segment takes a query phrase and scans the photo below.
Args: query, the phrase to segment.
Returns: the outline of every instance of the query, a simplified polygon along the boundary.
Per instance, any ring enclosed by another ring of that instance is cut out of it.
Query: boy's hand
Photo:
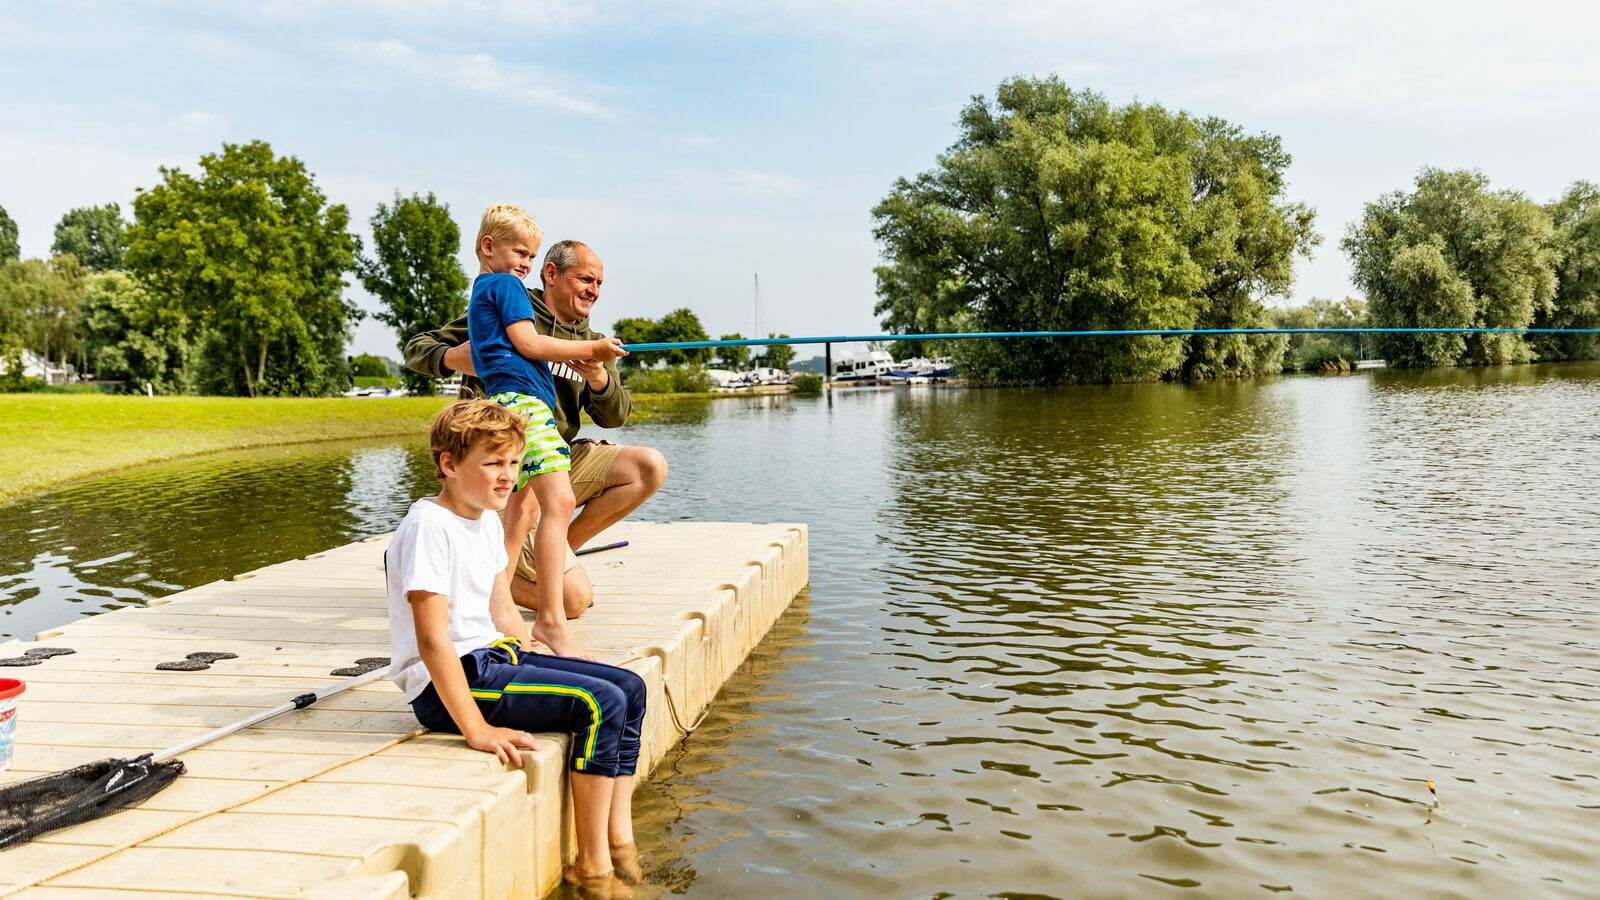
[[[524,765],[518,749],[539,750],[539,745],[531,735],[526,732],[500,727],[489,726],[484,729],[466,737],[469,746],[480,751],[494,753],[502,763],[508,763],[520,768]]]
[[[588,357],[601,362],[613,360],[630,354],[623,348],[622,342],[614,337],[596,339],[590,342],[593,351]]]

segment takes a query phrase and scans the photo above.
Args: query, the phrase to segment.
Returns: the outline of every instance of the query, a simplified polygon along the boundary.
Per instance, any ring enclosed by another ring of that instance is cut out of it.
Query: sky
[[[200,155],[257,138],[305,163],[330,201],[345,204],[363,241],[376,204],[416,192],[436,194],[463,229],[462,265],[476,272],[468,243],[484,206],[512,201],[531,211],[550,239],[580,238],[601,254],[607,275],[593,324],[691,307],[712,335],[875,333],[873,267],[881,262],[869,212],[898,179],[929,170],[954,139],[960,107],[1012,76],[1055,76],[1119,102],[1155,102],[1279,135],[1293,157],[1288,198],[1314,206],[1323,243],[1297,266],[1291,302],[1356,294],[1338,239],[1368,201],[1409,186],[1423,166],[1481,169],[1494,185],[1547,202],[1577,179],[1600,181],[1600,7],[1592,4],[1447,2],[1039,2],[927,0],[642,3],[565,0],[184,0],[104,2],[0,0],[0,204],[19,224],[23,256],[47,256],[55,224],[68,209],[117,201],[128,214],[136,192],[159,182],[161,166],[193,171]],[[370,317],[357,326],[351,351],[398,357],[397,335]],[[349,295],[368,310],[376,302],[352,282]]]

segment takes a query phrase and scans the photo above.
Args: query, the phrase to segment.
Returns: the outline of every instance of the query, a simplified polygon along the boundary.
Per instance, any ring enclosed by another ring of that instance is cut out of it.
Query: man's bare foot
[[[636,843],[631,842],[626,844],[610,844],[610,851],[616,877],[627,883],[636,885],[642,883],[643,875]]]
[[[549,649],[552,655],[593,660],[592,656],[581,651],[571,629],[567,628],[564,622],[549,627],[542,621],[535,621],[530,628],[530,635]]]

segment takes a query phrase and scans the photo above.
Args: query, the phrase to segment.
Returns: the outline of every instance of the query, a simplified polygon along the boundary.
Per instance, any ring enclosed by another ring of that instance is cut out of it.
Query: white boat
[[[886,375],[892,379],[920,383],[948,378],[954,374],[954,366],[948,358],[910,358],[895,365]]]
[[[843,353],[835,364],[833,378],[837,381],[875,381],[881,377],[887,376],[894,367],[894,361],[888,352],[881,350],[873,350],[863,354]]]

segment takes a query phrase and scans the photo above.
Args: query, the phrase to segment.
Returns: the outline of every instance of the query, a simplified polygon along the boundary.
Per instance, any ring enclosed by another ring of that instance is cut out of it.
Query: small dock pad
[[[382,679],[181,755],[188,774],[142,805],[0,852],[0,897],[43,898],[222,896],[363,898],[539,897],[555,886],[572,853],[570,800],[565,777],[566,736],[542,735],[520,772],[470,748],[456,735],[423,733],[394,685]],[[338,681],[331,671],[389,654],[382,556],[387,536],[249,572],[128,609],[85,618],[27,641],[0,642],[0,659],[45,646],[76,651],[0,672],[24,680],[13,768],[0,778],[5,784],[106,757],[129,757],[160,749],[283,702],[296,694]],[[624,522],[605,532],[603,541],[628,540],[631,546],[583,557],[596,589],[596,606],[574,624],[582,645],[603,662],[624,665],[644,677],[650,691],[640,770],[647,773],[710,703],[724,682],[809,580],[805,525]],[[193,671],[156,670],[196,653],[235,654]]]

